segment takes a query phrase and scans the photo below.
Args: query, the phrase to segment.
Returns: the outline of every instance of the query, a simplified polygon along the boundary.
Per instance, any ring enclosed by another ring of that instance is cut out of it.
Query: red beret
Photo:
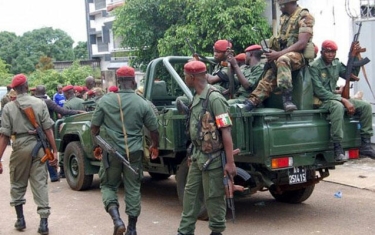
[[[80,86],[74,86],[74,90],[77,92],[82,92],[83,90],[84,89]]]
[[[199,61],[190,61],[184,65],[184,71],[187,73],[192,74],[196,74],[203,73],[207,71],[206,66],[203,62]]]
[[[232,46],[232,44],[227,40],[219,40],[215,42],[214,47],[215,50],[223,52],[227,50],[228,46],[230,49]]]
[[[87,95],[94,95],[94,91],[93,90],[89,90],[87,93]]]
[[[87,92],[88,90],[89,89],[85,86],[81,87],[83,88],[83,91]]]
[[[259,45],[255,44],[256,45],[252,45],[246,48],[245,51],[246,52],[257,50],[261,50],[263,48]]]
[[[120,68],[116,71],[117,78],[118,77],[135,77],[135,72],[134,68],[128,66],[124,66]]]
[[[62,90],[64,92],[68,91],[75,88],[74,87],[73,85],[66,85],[68,86],[64,86]]]
[[[334,41],[330,40],[325,40],[322,44],[322,49],[330,50],[332,51],[336,51],[338,49],[337,45]]]
[[[108,90],[111,92],[118,92],[118,87],[116,86],[110,86]]]
[[[23,74],[18,74],[14,76],[11,83],[10,87],[13,88],[23,84],[26,83],[27,79],[25,75]]]
[[[246,58],[246,54],[245,53],[241,53],[237,55],[236,54],[235,58],[237,61],[244,62]]]

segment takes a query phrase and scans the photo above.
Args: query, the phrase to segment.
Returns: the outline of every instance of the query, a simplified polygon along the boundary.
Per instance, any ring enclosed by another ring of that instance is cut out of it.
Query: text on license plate
[[[302,183],[307,182],[306,173],[306,169],[302,167],[295,167],[288,170],[290,171],[288,173],[289,177],[289,184],[298,184]]]

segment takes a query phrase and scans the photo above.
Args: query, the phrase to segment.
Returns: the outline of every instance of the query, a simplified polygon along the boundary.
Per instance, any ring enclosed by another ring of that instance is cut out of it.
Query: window
[[[101,9],[106,8],[106,0],[95,0],[95,10],[99,10]]]
[[[375,0],[360,0],[360,15],[361,19],[366,20],[375,20]]]

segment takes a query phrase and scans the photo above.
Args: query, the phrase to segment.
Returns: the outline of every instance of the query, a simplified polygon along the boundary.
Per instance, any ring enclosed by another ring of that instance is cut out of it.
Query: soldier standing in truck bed
[[[280,19],[280,30],[277,37],[270,38],[270,52],[265,54],[269,63],[275,63],[276,67],[270,66],[255,90],[251,94],[249,99],[245,101],[244,109],[247,111],[253,110],[257,105],[262,103],[265,99],[269,97],[270,93],[275,90],[281,92],[285,111],[293,111],[297,109],[296,105],[292,101],[292,76],[291,72],[300,69],[305,66],[308,60],[314,58],[314,46],[312,42],[314,19],[307,9],[304,9],[297,5],[297,0],[277,0],[282,12]]]
[[[14,206],[17,214],[17,220],[14,227],[21,232],[27,227],[23,213],[23,206],[26,202],[24,196],[27,189],[28,182],[30,182],[31,189],[35,203],[37,206],[37,212],[41,218],[38,233],[45,234],[49,234],[48,223],[48,218],[50,214],[50,209],[48,196],[47,171],[46,163],[41,163],[41,159],[45,153],[41,147],[34,158],[32,154],[37,143],[37,135],[29,133],[35,129],[26,116],[19,109],[31,106],[34,112],[38,125],[43,129],[50,144],[53,152],[54,159],[57,159],[57,150],[54,138],[53,129],[54,121],[50,118],[46,104],[39,99],[28,95],[28,85],[26,76],[22,74],[14,75],[11,85],[13,89],[17,92],[17,100],[9,103],[5,106],[2,115],[2,125],[0,129],[0,160],[2,157],[11,134],[15,136],[12,146],[12,151],[9,164],[11,189],[11,206]],[[57,163],[53,160],[49,162],[53,165]],[[0,161],[0,173],[2,173],[2,166]]]
[[[196,93],[193,99],[190,111],[189,128],[188,128],[193,145],[193,150],[190,159],[191,163],[184,192],[182,216],[178,230],[178,235],[187,235],[194,234],[195,225],[201,207],[199,199],[203,193],[209,217],[209,227],[211,231],[211,235],[220,235],[226,228],[225,221],[226,210],[225,191],[223,181],[224,171],[221,156],[223,150],[226,156],[225,171],[232,180],[236,173],[236,168],[233,156],[233,146],[231,132],[231,120],[228,113],[228,105],[226,99],[213,87],[207,83],[206,76],[206,65],[200,61],[191,61],[184,65],[185,81],[187,86],[194,89]],[[216,128],[214,132],[217,138],[211,138],[202,140],[200,137],[207,125],[199,125],[204,122],[205,124],[210,123]],[[212,156],[211,162],[207,168],[203,170],[203,166]],[[206,145],[209,141],[211,143]],[[207,108],[206,112],[203,111]]]
[[[117,197],[117,189],[122,181],[125,189],[125,202],[126,206],[125,211],[128,216],[128,225],[126,235],[136,235],[136,223],[141,210],[141,196],[140,191],[142,175],[143,141],[143,127],[145,126],[150,132],[152,143],[150,150],[152,159],[156,159],[158,156],[159,136],[157,119],[151,107],[143,97],[136,94],[134,90],[136,84],[135,79],[135,72],[133,68],[127,66],[123,66],[116,71],[118,82],[121,88],[117,93],[106,93],[98,102],[92,117],[91,126],[91,131],[93,135],[98,135],[100,129],[100,136],[122,154],[126,155],[131,165],[135,169],[139,169],[139,173],[137,177],[126,167],[122,163],[117,157],[105,154],[102,158],[99,174],[102,199],[105,209],[112,217],[114,225],[114,235],[122,235],[125,230],[125,226],[119,215],[119,205]]]

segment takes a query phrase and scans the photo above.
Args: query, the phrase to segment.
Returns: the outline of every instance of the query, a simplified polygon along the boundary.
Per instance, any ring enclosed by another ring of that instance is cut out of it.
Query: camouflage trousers
[[[305,65],[305,61],[301,53],[294,52],[290,52],[283,55],[277,59],[276,63],[277,71],[274,71],[274,69],[270,68],[266,71],[262,79],[259,83],[256,88],[252,93],[249,98],[254,104],[258,104],[262,103],[265,99],[269,97],[271,92],[282,92],[292,91],[293,87],[292,82],[292,73],[290,72],[300,69]]]

